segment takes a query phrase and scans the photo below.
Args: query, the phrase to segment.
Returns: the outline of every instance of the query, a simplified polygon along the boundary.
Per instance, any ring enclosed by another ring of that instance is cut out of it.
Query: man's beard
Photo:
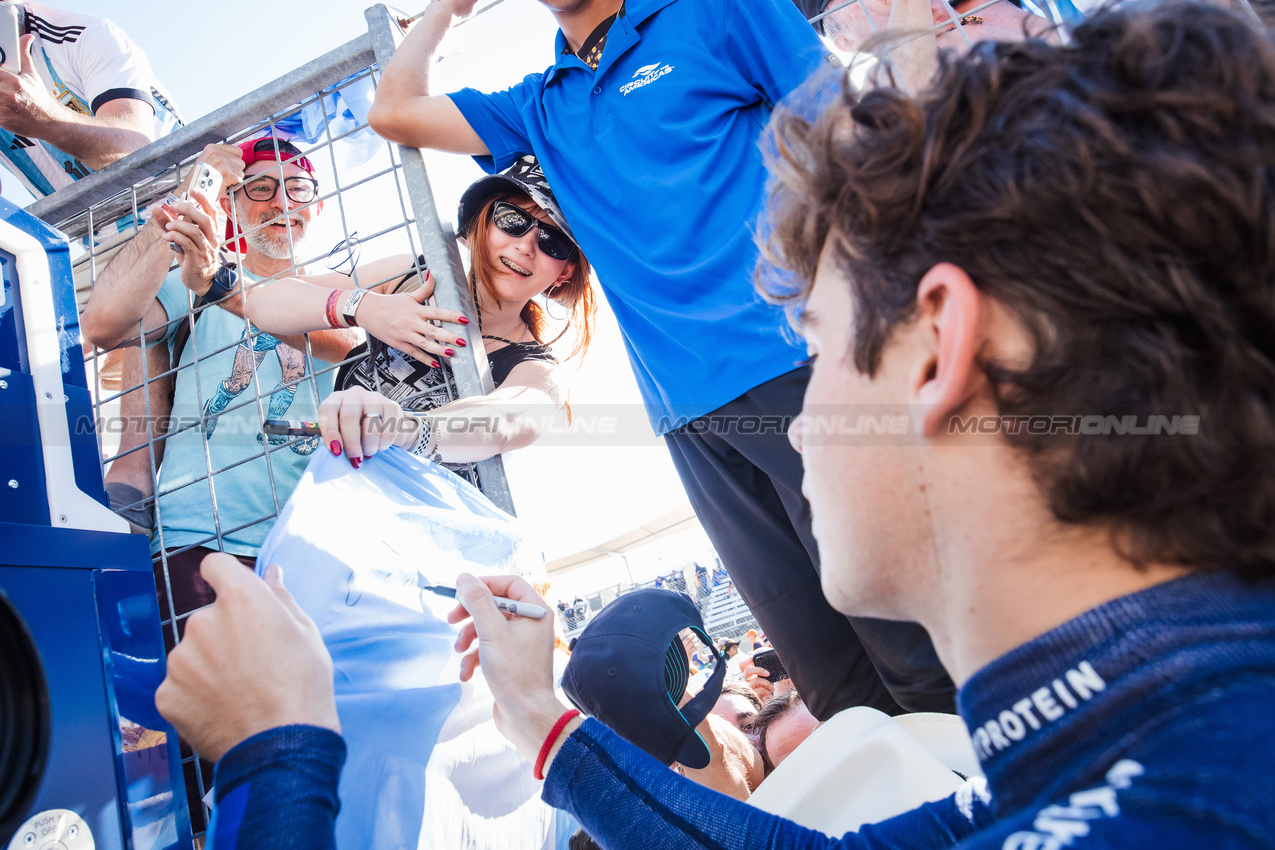
[[[287,230],[277,232],[269,223],[281,223],[287,218],[286,214],[281,215],[263,214],[257,222],[250,225],[240,209],[238,219],[239,227],[246,231],[243,237],[248,245],[267,258],[277,260],[288,260],[305,259],[300,256],[300,251],[309,236],[309,222],[300,218],[293,219]]]

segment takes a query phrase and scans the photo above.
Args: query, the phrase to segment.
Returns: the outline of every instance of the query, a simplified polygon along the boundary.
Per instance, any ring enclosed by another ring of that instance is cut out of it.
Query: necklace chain
[[[477,316],[481,338],[496,341],[503,342],[510,345],[519,344],[525,340],[530,329],[524,321],[522,324],[522,331],[517,340],[510,340],[500,336],[489,334],[481,334],[481,330],[483,321],[481,307],[478,301],[478,295],[475,281],[471,278],[471,294]]]
[[[517,340],[511,340],[499,336],[487,334],[482,335],[482,339],[489,339],[495,341],[503,342],[510,345],[519,344],[526,339],[529,329],[525,322],[522,324],[522,331]]]

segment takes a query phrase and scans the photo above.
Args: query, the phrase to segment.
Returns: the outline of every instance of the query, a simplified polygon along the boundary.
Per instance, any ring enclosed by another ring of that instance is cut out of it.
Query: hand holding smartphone
[[[787,671],[774,649],[768,649],[757,652],[753,657],[752,664],[767,671],[769,682],[774,683],[790,678]]]
[[[222,176],[220,172],[205,162],[201,161],[195,163],[193,172],[188,190],[180,196],[170,192],[165,199],[166,204],[172,203],[176,201],[187,201],[202,198],[206,200],[210,206],[214,205],[222,190]],[[180,255],[184,253],[183,249],[174,242],[169,242],[170,246],[174,252]]]

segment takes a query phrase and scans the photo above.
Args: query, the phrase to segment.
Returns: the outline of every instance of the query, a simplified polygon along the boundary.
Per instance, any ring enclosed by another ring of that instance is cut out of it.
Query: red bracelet
[[[534,768],[534,778],[543,782],[545,778],[542,772],[545,762],[552,747],[566,726],[571,720],[580,715],[580,710],[571,709],[564,712],[555,723],[540,749]]]
[[[329,327],[333,329],[340,329],[344,327],[339,320],[335,309],[337,299],[343,290],[337,289],[333,289],[328,297],[325,312],[325,318]]]

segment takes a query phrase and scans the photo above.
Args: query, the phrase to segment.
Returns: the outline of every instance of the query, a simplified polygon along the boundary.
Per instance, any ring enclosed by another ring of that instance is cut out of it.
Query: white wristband
[[[348,327],[359,327],[355,318],[356,310],[363,297],[367,294],[367,290],[360,288],[356,288],[350,291],[347,297],[341,314]]]

